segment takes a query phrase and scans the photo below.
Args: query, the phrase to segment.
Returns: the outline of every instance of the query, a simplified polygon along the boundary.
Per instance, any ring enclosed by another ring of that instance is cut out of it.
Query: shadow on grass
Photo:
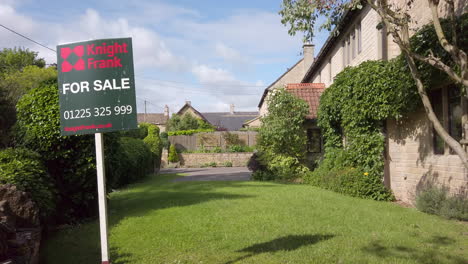
[[[295,250],[303,246],[315,244],[321,241],[330,239],[334,237],[334,235],[328,234],[318,234],[314,235],[290,235],[278,238],[267,242],[255,244],[253,245],[237,251],[235,252],[243,252],[250,253],[230,261],[224,264],[232,264],[237,262],[259,254],[264,253],[271,253],[279,251],[290,251]]]
[[[396,258],[404,260],[411,260],[423,264],[436,264],[440,263],[463,264],[468,263],[468,260],[461,257],[440,252],[439,248],[453,244],[455,240],[451,238],[443,236],[432,236],[430,239],[421,244],[418,248],[414,248],[402,246],[386,246],[378,240],[370,243],[370,244],[362,249],[365,252],[376,256],[383,259],[390,258]]]

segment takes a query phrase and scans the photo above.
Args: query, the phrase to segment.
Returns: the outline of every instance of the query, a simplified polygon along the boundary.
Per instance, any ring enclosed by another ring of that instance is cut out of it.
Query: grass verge
[[[167,263],[315,263],[452,263],[457,264],[468,263],[468,224],[460,222],[447,220],[393,204],[348,197],[311,186],[257,182],[171,182],[177,175],[156,175],[143,182],[111,194],[109,205],[109,216],[111,259],[113,264],[134,263],[142,264]],[[100,263],[99,228],[97,220],[55,233],[44,243],[41,263],[65,263],[69,264]]]

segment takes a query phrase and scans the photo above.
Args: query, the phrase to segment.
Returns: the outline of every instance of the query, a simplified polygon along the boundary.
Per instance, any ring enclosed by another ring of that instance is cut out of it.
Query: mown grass
[[[447,220],[393,204],[353,198],[305,185],[293,185],[258,182],[184,182],[172,183],[173,175],[159,175],[125,189],[111,194],[109,205],[110,243],[112,264],[135,263],[257,263],[463,263],[468,263],[468,224]],[[76,264],[100,263],[99,229],[97,220],[82,225],[57,232],[45,241],[41,263],[59,263]]]

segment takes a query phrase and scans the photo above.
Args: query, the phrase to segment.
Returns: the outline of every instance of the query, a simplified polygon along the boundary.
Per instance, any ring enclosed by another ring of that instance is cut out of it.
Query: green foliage
[[[307,137],[305,129],[303,126],[305,118],[309,111],[307,103],[291,94],[282,88],[278,88],[270,97],[268,103],[268,115],[261,120],[263,124],[259,131],[257,148],[259,149],[257,161],[263,165],[256,168],[267,168],[262,172],[254,172],[254,179],[269,180],[273,179],[282,180],[292,180],[297,177],[301,177],[306,168],[302,164],[305,158]]]
[[[238,134],[236,134],[228,132],[223,132],[222,136],[225,141],[227,146],[236,145],[245,145],[245,142],[240,139]]]
[[[36,59],[37,53],[26,50],[18,49],[5,49],[0,52],[0,147],[12,145],[11,138],[11,129],[16,121],[16,116],[15,105],[20,97],[30,90],[39,86],[39,84],[46,80],[57,77],[56,69],[52,67],[44,68],[43,59]]]
[[[430,186],[418,193],[416,200],[416,206],[420,211],[431,214],[439,215],[449,219],[456,219],[466,221],[468,220],[468,198],[465,192],[461,192],[457,194],[450,196],[448,193],[448,189],[443,187]]]
[[[372,199],[379,201],[385,201],[394,200],[394,198],[390,191],[383,185],[380,178],[370,173],[366,172],[359,168],[349,167],[344,166],[344,164],[338,164],[337,168],[329,164],[325,165],[321,163],[321,166],[312,172],[309,172],[304,178],[304,182],[312,185],[344,194],[355,197]],[[341,158],[346,155],[350,155],[341,150]]]
[[[430,23],[425,25],[415,34],[410,38],[410,46],[412,51],[416,53],[428,57],[431,53],[436,57],[441,59],[444,63],[459,72],[458,66],[453,61],[451,57],[440,44],[435,31],[433,24]],[[457,44],[459,48],[468,53],[468,34],[464,33],[468,31],[468,13],[464,13],[464,14],[456,18],[455,22],[445,19],[441,19],[442,28],[447,39],[450,41],[452,40],[452,28],[455,28],[457,35]],[[436,87],[448,82],[450,82],[449,77],[443,72],[428,64],[417,61],[416,62],[423,81],[426,87]]]
[[[226,151],[229,152],[252,152],[254,151],[254,147],[243,145],[232,145],[228,147]]]
[[[205,163],[200,166],[201,167],[203,168],[208,167],[216,167],[219,165],[215,162],[208,162],[210,163]]]
[[[287,156],[295,157],[301,160],[304,158],[306,151],[306,132],[303,126],[305,118],[308,113],[308,104],[304,101],[291,94],[282,88],[277,88],[272,94],[268,100],[268,115],[262,118],[262,126],[259,131],[258,138],[258,147],[260,151],[272,155],[281,154]]]
[[[148,126],[151,124],[147,123],[142,123],[138,124],[138,129],[124,130],[126,131],[119,131],[119,136],[126,137],[130,137],[140,139],[144,139],[148,134]]]
[[[0,183],[5,184],[9,183],[15,185],[21,190],[30,194],[33,200],[38,206],[43,216],[49,215],[54,210],[54,189],[51,183],[51,180],[45,169],[40,158],[40,155],[30,150],[19,148],[15,149],[10,148],[0,151]]]
[[[396,59],[388,62],[378,61],[367,61],[356,67],[348,67],[337,75],[333,84],[321,96],[318,114],[318,124],[321,128],[325,139],[325,156],[318,169],[309,175],[307,181],[319,186],[360,197],[366,197],[379,200],[392,199],[390,193],[384,189],[382,184],[384,163],[382,155],[384,148],[384,137],[381,132],[383,127],[383,121],[390,118],[399,119],[405,113],[415,109],[418,105],[413,102],[418,102],[416,89],[410,75],[405,69],[405,65],[402,60]],[[359,179],[360,184],[350,186],[342,179]],[[362,177],[362,172],[368,173],[368,177]],[[348,168],[357,168],[356,172]],[[342,144],[345,136],[346,144]]]
[[[213,132],[216,130],[209,128],[211,129],[197,129],[185,130],[171,131],[167,132],[168,136],[172,136],[187,135],[192,135],[196,133],[204,133],[209,132]]]
[[[223,163],[223,166],[226,167],[233,167],[233,163],[231,161],[227,161]]]
[[[161,140],[163,148],[166,149],[168,149],[170,144],[168,136],[169,136],[167,132],[161,132],[160,135]]]
[[[169,149],[168,160],[170,162],[174,162],[172,163],[179,162],[179,158],[175,145],[172,144]]]
[[[147,135],[144,139],[143,141],[148,145],[152,154],[154,165],[155,172],[160,167],[161,159],[161,155],[163,147],[162,142],[159,135],[159,128],[155,125],[149,124],[147,127]]]
[[[0,53],[0,74],[11,72],[19,71],[23,70],[23,68],[27,66],[32,65],[42,68],[45,66],[45,61],[41,58],[37,58],[38,53],[33,51],[29,51],[28,49],[18,48],[4,48]]]
[[[66,222],[92,215],[96,206],[96,180],[94,139],[91,135],[65,137],[60,135],[59,122],[58,88],[55,80],[43,84],[39,87],[32,90],[21,98],[17,105],[17,144],[37,152],[41,155],[58,191],[57,209],[59,222]]]
[[[109,160],[107,160],[108,166],[107,170],[110,177],[107,178],[110,188],[118,188],[130,183],[137,181],[145,177],[150,172],[153,170],[153,154],[149,146],[143,140],[129,137],[119,137],[115,143],[116,149],[112,153]]]
[[[203,120],[197,118],[190,114],[187,113],[182,116],[175,114],[168,120],[167,127],[168,132],[178,131],[191,130],[196,130],[200,129],[205,130],[210,129],[214,130],[214,127],[209,124]]]

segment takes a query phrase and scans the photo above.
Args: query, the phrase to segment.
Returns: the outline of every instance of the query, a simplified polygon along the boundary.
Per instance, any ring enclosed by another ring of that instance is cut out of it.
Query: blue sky
[[[124,0],[75,1],[20,0],[0,0],[0,23],[55,49],[56,44],[101,38],[122,37],[133,37],[136,80],[139,111],[143,111],[143,101],[148,100],[147,108],[148,112],[162,112],[163,105],[169,105],[171,112],[176,112],[188,99],[197,110],[205,112],[228,111],[231,103],[235,104],[237,111],[255,111],[263,90],[284,72],[301,58],[302,43],[300,35],[292,37],[287,34],[287,29],[281,23],[278,13],[281,1],[254,0],[221,1],[203,0],[199,1],[189,0],[156,1],[152,0],[130,1]],[[36,51],[50,63],[54,63],[56,54],[0,28],[0,48],[20,46]],[[329,32],[319,32],[314,42],[316,56]]]

